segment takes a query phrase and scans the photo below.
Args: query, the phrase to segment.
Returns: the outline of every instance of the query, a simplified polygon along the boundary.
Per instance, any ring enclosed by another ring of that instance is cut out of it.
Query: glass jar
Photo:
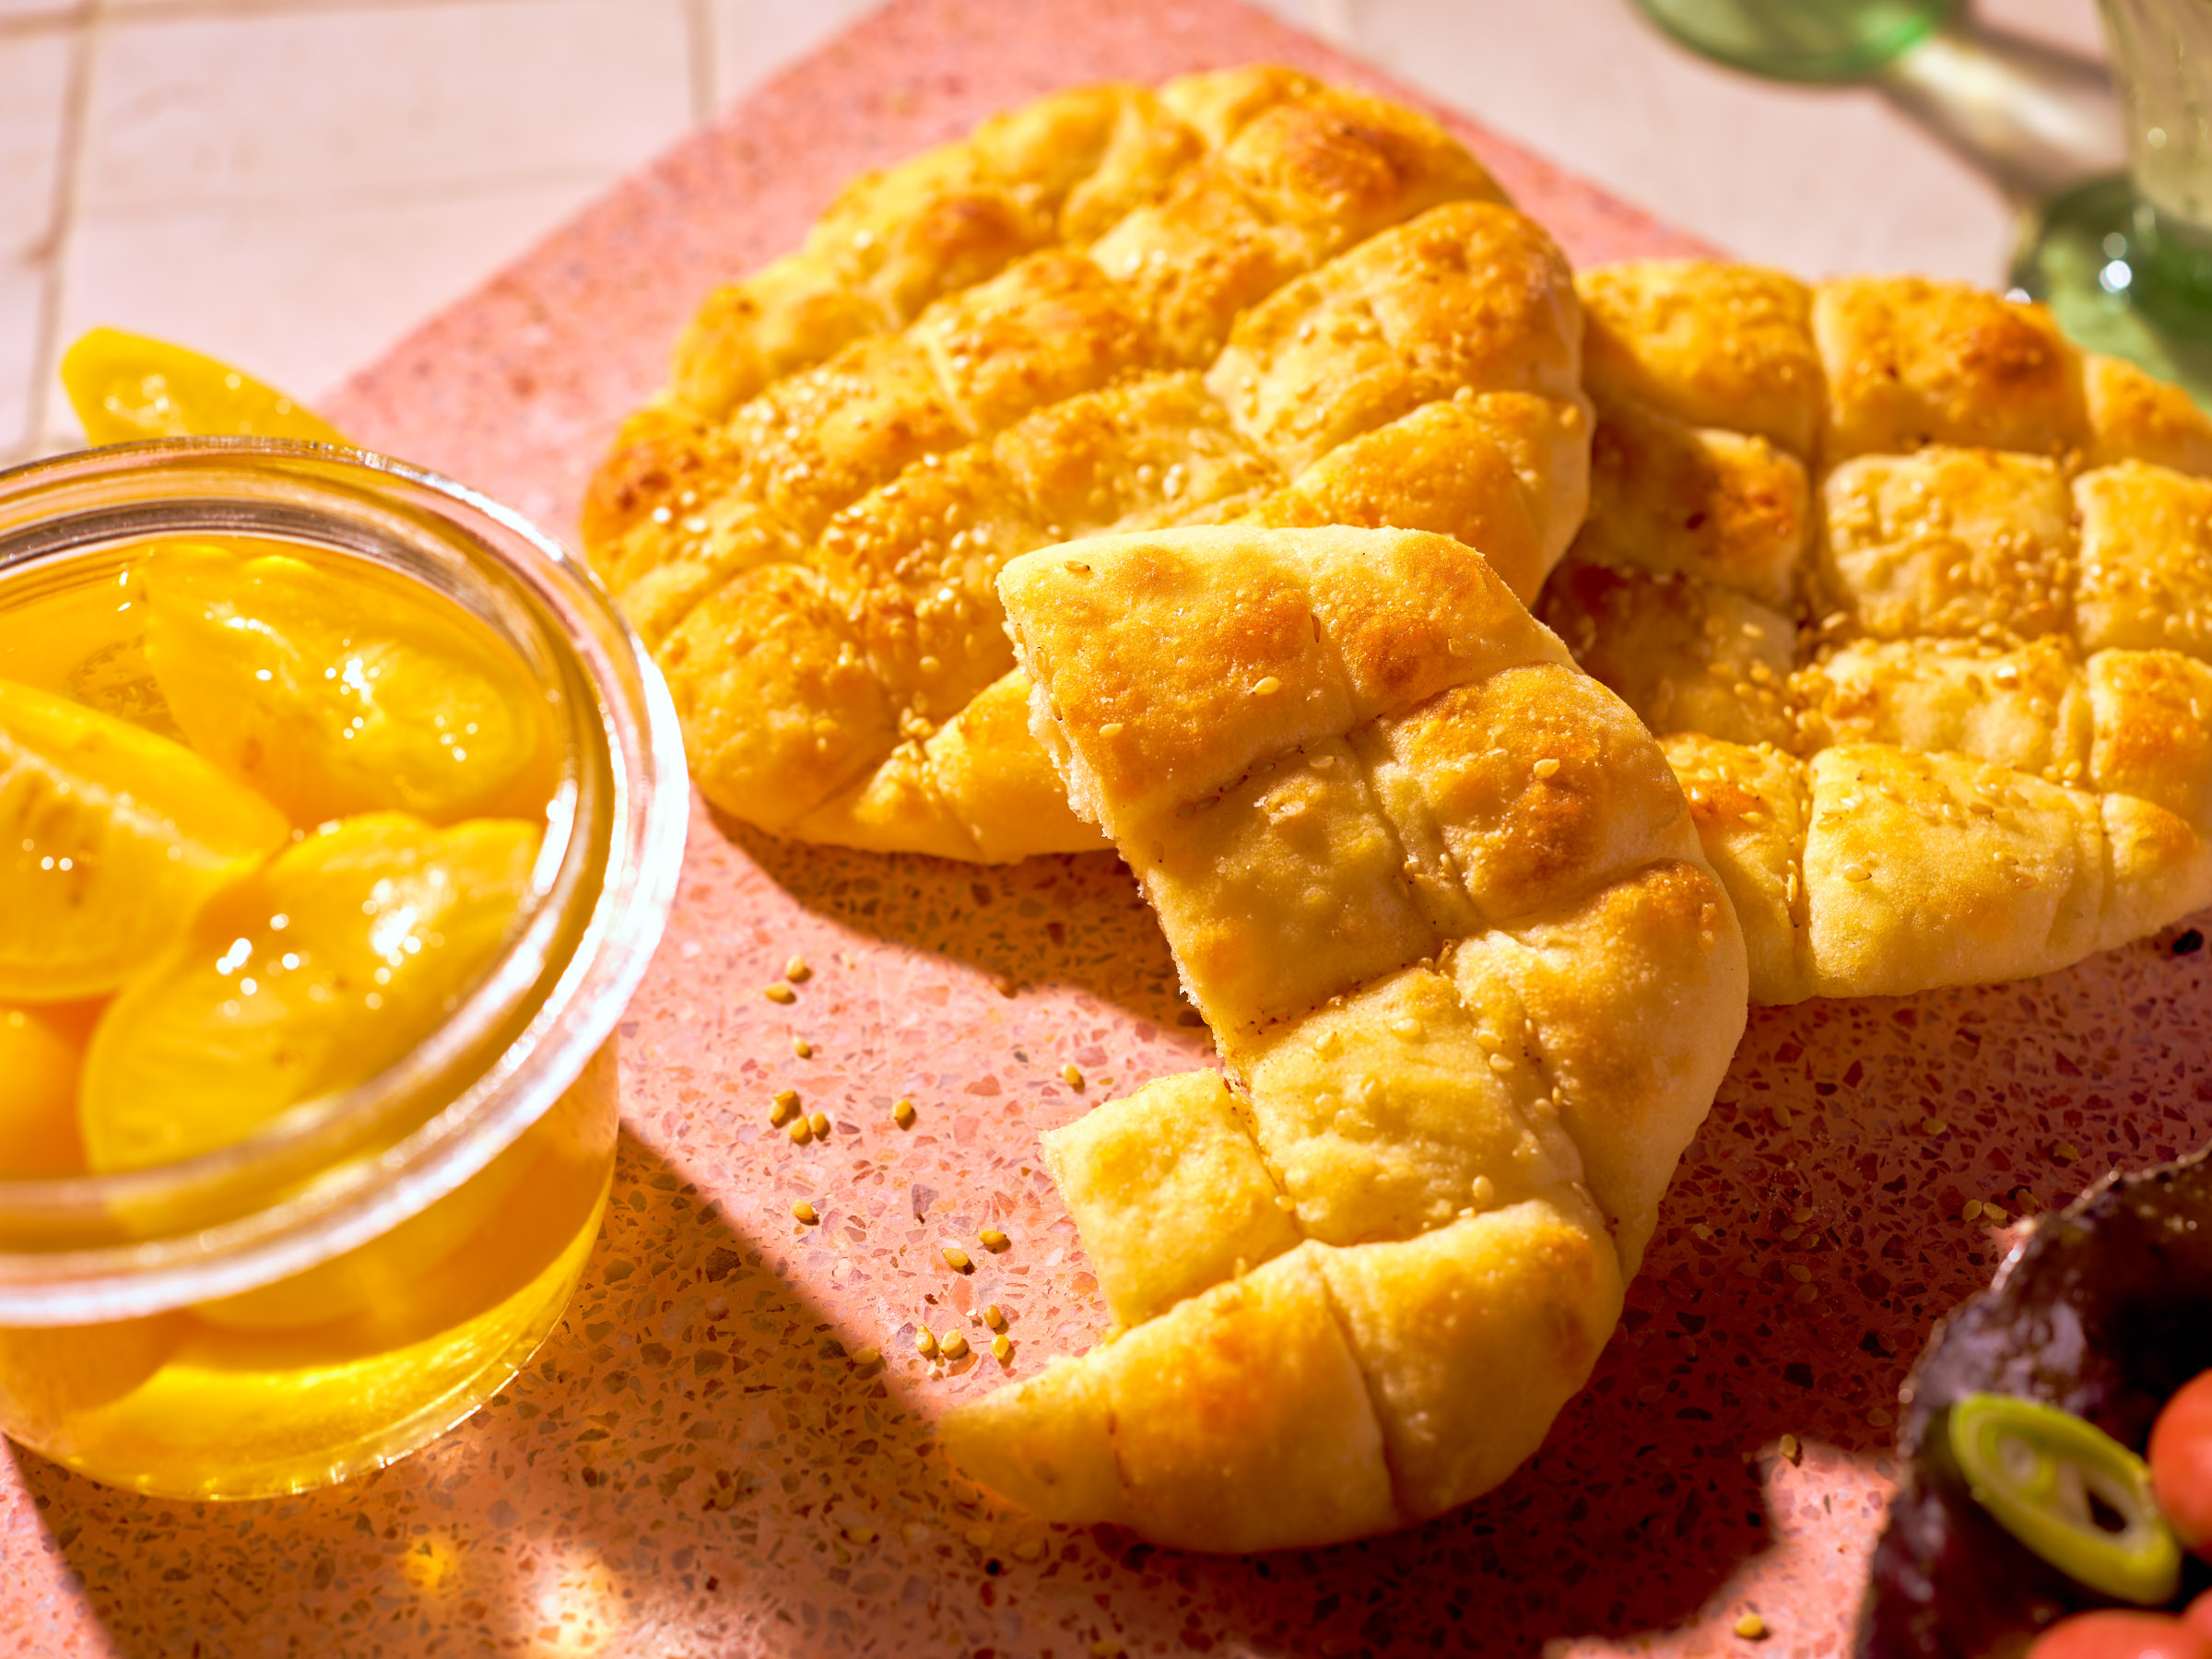
[[[167,441],[88,452],[0,473],[0,619],[32,606],[91,615],[149,537],[241,537],[418,583],[488,628],[545,692],[560,763],[525,898],[492,962],[423,1040],[374,1077],[287,1110],[242,1140],[172,1162],[106,1173],[0,1180],[0,1428],[21,1444],[99,1481],[168,1497],[248,1498],[306,1489],[393,1461],[460,1422],[520,1369],[562,1315],[595,1240],[613,1165],[617,1124],[613,1029],[656,946],[677,881],[688,804],[675,712],[650,658],[584,569],[519,516],[461,486],[389,459],[335,448],[243,439]],[[18,668],[49,655],[35,627],[18,630]]]

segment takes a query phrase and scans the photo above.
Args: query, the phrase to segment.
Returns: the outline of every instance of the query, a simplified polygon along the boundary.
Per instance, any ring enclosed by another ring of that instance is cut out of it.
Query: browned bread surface
[[[1159,1082],[1046,1136],[1047,1156],[1123,1334],[1102,1347],[956,1412],[942,1432],[957,1462],[999,1491],[1058,1521],[1115,1521],[1191,1548],[1249,1549],[1323,1543],[1407,1524],[1488,1490],[1533,1452],[1604,1346],[1676,1163],[1705,1112],[1745,1021],[1742,940],[1665,759],[1623,704],[1575,668],[1480,557],[1445,537],[1405,531],[1222,527],[1100,538],[1021,557],[999,579],[1041,726],[1079,810],[1100,820],[1142,883],[1230,1070]]]
[[[1645,261],[1585,273],[1587,382],[1598,411],[1589,520],[1537,607],[1585,668],[1621,695],[1664,742],[1747,933],[1755,1001],[1898,992],[2041,973],[2164,924],[2212,898],[2212,426],[2182,392],[2123,363],[2077,352],[2041,308],[1924,279],[1850,278],[1812,285],[1749,266]]]
[[[1480,547],[1524,599],[1563,552],[1584,512],[1591,420],[1581,385],[1581,308],[1563,258],[1462,147],[1425,115],[1264,66],[1061,94],[987,124],[970,138],[858,182],[833,205],[800,251],[713,298],[681,345],[669,390],[629,423],[590,492],[586,547],[668,675],[701,789],[735,817],[806,839],[993,861],[1100,844],[1053,788],[1049,766],[1023,730],[974,707],[1014,666],[992,580],[1010,557],[1077,535],[1243,519],[1276,526],[1342,523],[1433,529]]]

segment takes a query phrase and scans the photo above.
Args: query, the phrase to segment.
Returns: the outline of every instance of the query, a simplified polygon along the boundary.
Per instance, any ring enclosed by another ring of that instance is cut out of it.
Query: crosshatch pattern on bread
[[[833,204],[799,251],[712,298],[679,347],[669,389],[627,424],[585,504],[586,548],[669,677],[700,787],[724,811],[799,839],[990,861],[1100,846],[1097,830],[1074,816],[1021,714],[1029,694],[1006,640],[994,578],[1010,557],[1079,535],[1237,520],[1266,525],[1387,524],[1444,532],[1478,547],[1524,600],[1564,552],[1586,506],[1590,417],[1581,383],[1579,305],[1563,256],[1456,142],[1423,114],[1264,66],[1064,93],[984,124],[971,138],[858,182]]]
[[[1747,933],[1755,1001],[1881,994],[2037,974],[2139,936],[2212,900],[2212,427],[2183,393],[2124,363],[2076,352],[2042,309],[1925,279],[1849,278],[1810,285],[1753,266],[1646,261],[1584,273],[1586,382],[1598,411],[1589,520],[1537,606],[1583,666],[1621,695],[1663,741]]]
[[[1100,820],[1141,882],[1229,1070],[1160,1080],[1046,1136],[1046,1155],[1121,1332],[1104,1346],[954,1411],[940,1432],[957,1464],[1001,1493],[1058,1522],[1117,1522],[1178,1547],[1239,1551],[1331,1542],[1406,1525],[1489,1490],[1535,1450],[1613,1330],[1675,1166],[1707,1110],[1746,1021],[1742,938],[1665,760],[1623,702],[1582,673],[1478,555],[1445,536],[1385,530],[1206,528],[1094,539],[1016,559],[999,580],[1021,656],[1034,681],[1032,716],[1080,811]]]

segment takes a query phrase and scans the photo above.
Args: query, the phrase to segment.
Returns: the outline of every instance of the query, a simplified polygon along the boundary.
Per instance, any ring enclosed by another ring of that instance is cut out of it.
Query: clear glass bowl
[[[321,1486],[408,1453],[465,1418],[518,1371],[561,1316],[594,1241],[613,1160],[617,1112],[612,1030],[657,944],[677,881],[689,800],[675,711],[647,653],[585,570],[518,515],[456,483],[371,453],[274,440],[170,441],[93,451],[0,473],[0,610],[115,575],[129,547],[158,535],[245,535],[371,563],[420,582],[491,627],[550,693],[562,761],[528,900],[500,959],[407,1057],[365,1083],[298,1106],[244,1141],[173,1164],[96,1176],[0,1182],[0,1427],[19,1442],[101,1482],[180,1498],[248,1498]]]

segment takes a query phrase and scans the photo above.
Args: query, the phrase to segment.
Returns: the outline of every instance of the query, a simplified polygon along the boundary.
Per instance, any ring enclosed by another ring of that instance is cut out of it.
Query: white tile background
[[[69,445],[75,431],[52,371],[62,347],[100,323],[180,339],[312,397],[693,124],[870,7],[871,0],[0,0],[0,462]],[[1621,0],[1266,0],[1263,2],[1720,245],[1804,271],[1915,268],[1994,283],[2003,271],[2013,210],[1996,186],[1877,88],[1814,91],[1768,85],[1712,67],[1664,41]],[[2094,0],[1981,0],[1976,26],[2097,55]],[[2088,135],[2115,154],[2109,116],[2090,100]]]

